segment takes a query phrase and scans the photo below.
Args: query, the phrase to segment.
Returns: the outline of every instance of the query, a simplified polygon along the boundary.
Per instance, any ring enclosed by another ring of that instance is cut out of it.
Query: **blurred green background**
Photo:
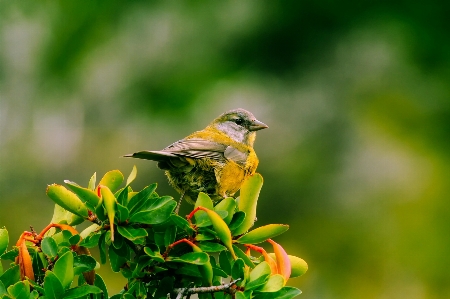
[[[118,158],[124,154],[146,149],[158,150],[196,130],[201,129],[222,112],[239,107],[250,110],[271,128],[258,133],[255,147],[260,159],[259,171],[266,179],[260,198],[257,225],[288,222],[291,230],[276,239],[290,253],[305,258],[310,268],[306,275],[288,282],[303,290],[302,298],[450,298],[450,207],[449,203],[450,143],[450,5],[444,1],[314,1],[0,1],[0,226],[7,226],[13,240],[31,225],[39,231],[51,220],[53,203],[45,196],[46,185],[69,179],[85,185],[95,170],[100,177],[107,170],[118,169],[127,174],[135,163],[139,169],[136,189],[157,181],[160,193],[178,197],[154,162]],[[100,269],[113,293],[121,289],[124,281],[115,279],[107,265]]]

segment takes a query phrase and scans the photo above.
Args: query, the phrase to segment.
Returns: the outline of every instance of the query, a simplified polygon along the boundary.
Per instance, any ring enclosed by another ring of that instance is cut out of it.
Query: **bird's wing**
[[[248,154],[240,151],[234,147],[199,138],[192,138],[188,139],[183,139],[172,144],[160,151],[141,151],[124,157],[129,157],[152,160],[161,162],[170,161],[174,162],[174,158],[181,157],[198,159],[207,158],[218,161],[223,162],[227,159],[232,160],[238,163],[245,163]]]

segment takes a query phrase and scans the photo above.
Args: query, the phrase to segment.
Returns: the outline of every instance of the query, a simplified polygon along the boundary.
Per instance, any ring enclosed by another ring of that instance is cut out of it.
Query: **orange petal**
[[[290,260],[286,252],[283,248],[282,246],[270,239],[266,240],[272,244],[276,258],[276,262],[278,267],[278,273],[282,275],[284,277],[285,281],[286,282],[289,278],[291,274],[291,265]]]
[[[26,276],[27,277],[32,280],[34,280],[34,274],[32,265],[32,261],[30,255],[26,246],[26,244],[25,240],[23,240],[19,247],[19,252],[18,259],[20,270],[21,280],[24,280]]]

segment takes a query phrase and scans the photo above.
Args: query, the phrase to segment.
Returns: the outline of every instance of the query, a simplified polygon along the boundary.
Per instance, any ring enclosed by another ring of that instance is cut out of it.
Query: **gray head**
[[[233,139],[238,142],[242,142],[252,147],[255,137],[256,133],[255,132],[262,129],[268,128],[267,125],[257,120],[252,113],[242,108],[231,110],[221,115],[212,122],[210,126],[214,127],[230,136]]]

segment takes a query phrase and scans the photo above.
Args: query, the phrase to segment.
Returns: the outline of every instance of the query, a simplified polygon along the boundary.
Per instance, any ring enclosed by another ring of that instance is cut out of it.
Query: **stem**
[[[183,295],[188,295],[192,294],[205,293],[226,292],[230,294],[234,294],[236,291],[236,289],[232,287],[241,279],[239,278],[235,280],[234,280],[227,284],[225,284],[218,286],[205,287],[187,288],[176,288],[174,291],[178,294],[176,298],[178,299],[183,297]]]
[[[185,194],[185,190],[181,195],[181,196],[178,202],[175,210],[174,213],[178,215],[182,200],[183,200]]]

